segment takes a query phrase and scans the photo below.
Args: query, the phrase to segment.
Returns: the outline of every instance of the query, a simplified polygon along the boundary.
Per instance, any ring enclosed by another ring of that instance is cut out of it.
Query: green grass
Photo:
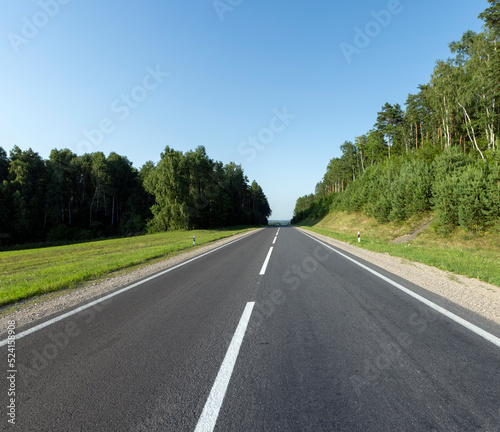
[[[204,244],[248,230],[249,228],[222,230],[200,230],[188,231],[184,230],[126,238],[99,241],[63,246],[24,250],[0,252],[0,305],[10,304],[23,299],[67,288],[71,288],[83,283],[117,271],[149,262],[167,255],[171,256],[184,250],[193,248],[193,235],[196,235],[196,246]]]
[[[440,235],[431,228],[417,236],[414,240],[401,244],[396,244],[391,241],[398,236],[411,233],[420,222],[415,220],[401,224],[379,224],[371,218],[357,214],[338,213],[332,214],[319,221],[308,221],[308,226],[301,224],[303,228],[331,237],[374,252],[385,253],[411,261],[423,263],[443,270],[481,280],[500,287],[500,233],[497,231],[479,234],[467,233],[459,230],[447,236]],[[357,231],[361,231],[361,244],[357,240]]]

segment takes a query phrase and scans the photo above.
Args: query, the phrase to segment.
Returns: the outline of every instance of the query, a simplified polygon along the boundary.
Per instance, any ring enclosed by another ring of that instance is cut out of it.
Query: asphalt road
[[[267,228],[233,243],[15,340],[16,372],[8,374],[8,344],[0,349],[5,376],[15,376],[13,388],[8,378],[0,388],[2,408],[1,430],[38,431],[477,431],[500,431],[500,347],[413,297],[401,289],[291,227]],[[496,326],[385,271],[364,262],[367,267],[486,331],[494,339],[500,336]],[[15,425],[8,423],[9,389],[15,391]],[[29,328],[15,328],[18,335]]]

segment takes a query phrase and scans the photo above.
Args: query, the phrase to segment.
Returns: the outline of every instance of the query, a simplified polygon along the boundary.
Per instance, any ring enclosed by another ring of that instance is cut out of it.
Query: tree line
[[[141,172],[145,190],[156,198],[151,210],[153,216],[147,223],[149,231],[196,227],[218,227],[240,225],[267,225],[271,210],[267,199],[260,185],[254,180],[251,185],[241,166],[232,162],[226,165],[212,160],[207,156],[205,148],[201,146],[184,154],[167,146],[159,162],[156,166],[150,162],[144,165]]]
[[[0,244],[5,245],[27,243],[89,240],[96,238],[127,235],[183,228],[207,228],[240,225],[266,224],[271,211],[267,199],[260,186],[255,182],[250,184],[240,165],[232,163],[224,165],[209,158],[203,146],[184,154],[167,147],[158,164],[148,161],[138,171],[126,157],[112,152],[106,157],[101,151],[79,156],[68,149],[51,151],[49,159],[45,160],[31,149],[24,151],[15,146],[9,154],[0,146]]]
[[[500,217],[499,137],[500,127],[500,0],[488,0],[490,5],[479,17],[484,20],[483,32],[466,31],[459,41],[450,43],[450,58],[437,61],[429,83],[419,86],[419,93],[408,95],[404,109],[398,104],[386,103],[377,114],[373,128],[365,134],[341,145],[341,157],[331,159],[323,179],[316,186],[315,193],[301,197],[296,201],[293,222],[298,222],[309,217],[318,218],[333,210],[363,211],[376,217],[379,221],[404,220],[419,212],[435,210],[442,226],[452,229],[458,225],[468,229],[484,229],[498,222]]]

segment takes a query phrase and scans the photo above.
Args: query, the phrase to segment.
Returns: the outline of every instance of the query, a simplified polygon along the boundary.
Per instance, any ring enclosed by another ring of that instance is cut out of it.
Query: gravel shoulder
[[[85,283],[74,288],[55,292],[33,298],[0,308],[0,338],[6,333],[9,320],[15,320],[17,329],[27,325],[34,325],[38,322],[56,313],[61,312],[120,288],[125,287],[148,276],[167,269],[187,260],[238,239],[256,233],[259,229],[238,234],[201,246],[192,249],[154,263],[144,265],[138,268],[128,269],[98,280]]]
[[[372,252],[314,232],[299,228],[306,233],[362,259],[386,270],[411,282],[456,304],[500,325],[500,288],[496,286],[475,279],[445,271],[420,263],[410,261],[384,253]]]

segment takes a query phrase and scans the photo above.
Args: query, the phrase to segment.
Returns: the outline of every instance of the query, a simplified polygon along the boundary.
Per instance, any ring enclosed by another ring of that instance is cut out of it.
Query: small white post
[[[358,230],[358,242],[362,241],[360,239],[360,233]]]
[[[195,246],[195,235],[193,235],[193,246]]]

